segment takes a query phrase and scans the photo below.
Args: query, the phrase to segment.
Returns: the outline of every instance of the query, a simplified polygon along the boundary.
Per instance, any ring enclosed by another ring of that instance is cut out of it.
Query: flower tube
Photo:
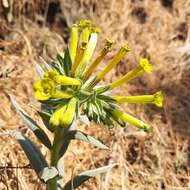
[[[74,63],[74,62],[76,55],[78,43],[78,26],[77,24],[73,24],[71,29],[71,33],[70,48],[70,55],[72,63]]]
[[[129,49],[128,45],[126,45],[122,47],[121,48],[119,51],[114,57],[103,70],[103,71],[100,72],[96,78],[96,81],[99,82],[108,72],[118,64],[125,55],[125,54],[131,50]]]
[[[53,81],[57,84],[65,85],[80,86],[81,86],[81,81],[78,79],[69,77],[64,75],[60,75],[57,71],[53,70],[51,70],[47,71],[44,75],[44,78],[49,79]]]
[[[150,103],[154,104],[158,107],[162,107],[163,105],[163,95],[161,91],[160,91],[158,92],[157,92],[153,95],[149,95],[133,96],[113,96],[112,98],[118,103],[138,103],[143,104]]]
[[[147,131],[147,129],[148,131],[150,127],[149,125],[134,117],[118,109],[114,109],[112,112],[113,115],[119,119],[124,122],[126,122],[134,126],[136,126],[136,127]]]
[[[84,71],[86,66],[89,62],[92,57],[93,54],[98,40],[98,30],[97,32],[96,30],[92,32],[90,36],[90,38],[85,51],[81,61],[76,71],[75,76],[80,77],[81,77],[81,75]]]
[[[93,62],[85,72],[83,76],[82,77],[82,78],[84,81],[88,79],[95,69],[103,59],[108,52],[110,51],[111,47],[115,42],[115,41],[108,39],[107,38],[105,45],[105,46],[101,51]]]
[[[151,65],[147,59],[143,58],[140,61],[139,66],[129,72],[121,78],[117,80],[109,85],[111,90],[112,88],[113,90],[113,88],[121,86],[122,84],[127,82],[140,76],[146,72],[152,72],[153,68],[153,66]]]

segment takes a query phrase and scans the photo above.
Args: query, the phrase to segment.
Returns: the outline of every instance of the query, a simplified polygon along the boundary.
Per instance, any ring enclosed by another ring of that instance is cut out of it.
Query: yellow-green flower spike
[[[50,119],[49,121],[52,126],[57,127],[55,131],[55,140],[53,154],[58,150],[56,146],[56,140],[59,140],[59,132],[62,130],[68,130],[75,121],[78,115],[83,115],[91,121],[93,121],[98,124],[102,123],[111,127],[119,125],[119,126],[124,127],[126,123],[147,131],[150,129],[150,125],[149,125],[129,114],[124,112],[119,106],[119,104],[126,103],[153,104],[159,107],[163,107],[163,95],[161,91],[159,91],[154,94],[148,95],[126,96],[113,96],[106,92],[111,90],[142,75],[143,74],[152,72],[153,67],[146,58],[141,58],[139,64],[119,79],[116,80],[109,84],[102,86],[96,86],[123,58],[131,49],[126,45],[119,48],[113,57],[108,61],[106,65],[99,73],[94,75],[95,70],[105,58],[112,46],[115,42],[113,40],[107,39],[104,47],[100,50],[95,58],[91,62],[96,46],[100,29],[96,27],[90,20],[81,20],[80,23],[74,24],[72,25],[71,29],[69,45],[69,50],[71,61],[71,66],[66,56],[66,67],[64,68],[62,53],[59,52],[53,68],[47,67],[47,71],[43,72],[41,67],[37,65],[37,70],[41,80],[33,84],[35,98],[40,101],[42,104],[50,106]],[[53,162],[57,160],[57,157],[53,158]]]
[[[77,100],[74,96],[69,102],[67,106],[66,110],[60,119],[61,121],[61,126],[65,127],[69,127],[71,125],[75,115],[76,107],[77,103]]]
[[[51,71],[47,71],[44,75],[44,78],[47,79],[51,80],[58,84],[65,85],[70,85],[75,86],[73,85],[80,86],[81,86],[81,81],[77,79],[62,75],[60,75],[57,71],[53,70],[49,70]]]
[[[49,100],[47,99],[51,98],[53,92],[54,93],[56,88],[55,84],[52,80],[46,79],[42,79],[44,80],[38,81],[36,83],[35,82],[33,86],[34,90],[34,94],[37,100],[42,101]]]
[[[121,48],[119,51],[114,57],[108,64],[98,75],[96,78],[96,83],[98,83],[105,75],[119,63],[126,53],[130,51],[130,47],[129,49],[128,45],[126,45],[122,47]]]
[[[62,107],[57,109],[52,115],[50,119],[50,123],[54,126],[60,126],[61,124],[61,119],[66,109],[66,106],[62,106]]]
[[[72,63],[74,63],[74,62],[76,55],[78,43],[78,37],[79,39],[78,34],[78,26],[77,24],[73,24],[71,30],[71,35],[70,46],[69,50]]]
[[[156,106],[161,107],[163,106],[163,95],[161,91],[158,92],[153,95],[149,95],[133,96],[114,96],[112,97],[116,102],[121,103],[138,103],[142,104],[149,103],[155,104]]]
[[[85,81],[89,78],[92,73],[100,63],[108,52],[109,52],[112,46],[112,45],[116,42],[110,39],[107,39],[105,45],[105,46],[101,51],[93,62],[85,72],[82,78]]]
[[[122,84],[136,78],[140,76],[146,72],[152,72],[153,68],[152,64],[150,64],[148,60],[144,58],[140,60],[139,66],[129,72],[121,78],[110,84],[110,89],[114,89],[113,88],[121,86]]]
[[[80,46],[78,51],[73,65],[72,64],[71,73],[70,71],[71,76],[74,76],[75,74],[75,72],[81,61],[85,51],[87,43],[86,45],[86,43],[82,43]]]
[[[149,125],[134,117],[118,109],[114,109],[112,112],[113,115],[122,121],[130,124],[138,128],[146,130],[146,131],[150,129],[150,126]]]
[[[75,76],[80,77],[81,75],[84,71],[86,66],[89,62],[94,52],[97,42],[98,38],[98,34],[96,33],[91,33],[90,38],[85,51],[82,59],[77,69],[76,70]]]

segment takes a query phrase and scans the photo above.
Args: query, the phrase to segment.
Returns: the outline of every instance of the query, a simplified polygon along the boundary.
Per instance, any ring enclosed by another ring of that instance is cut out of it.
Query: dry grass
[[[161,88],[165,94],[165,105],[163,111],[152,106],[130,106],[124,107],[127,111],[150,123],[153,129],[147,134],[129,127],[125,129],[109,129],[105,126],[97,126],[93,124],[89,127],[80,126],[81,130],[87,131],[101,140],[110,147],[110,151],[101,151],[84,143],[72,142],[66,157],[67,166],[66,171],[66,179],[83,170],[114,162],[119,165],[109,173],[98,177],[84,184],[80,189],[91,190],[190,190],[189,150],[190,118],[190,70],[189,66],[190,58],[189,53],[190,47],[189,18],[190,0],[174,0],[172,6],[167,7],[162,5],[163,0],[133,0],[129,1],[123,0],[102,1],[92,0],[66,0],[59,3],[49,4],[50,8],[58,6],[56,14],[47,11],[47,1],[38,0],[35,4],[33,0],[26,6],[23,1],[14,1],[13,8],[8,11],[1,7],[0,39],[0,124],[1,139],[0,148],[0,189],[44,189],[31,169],[17,167],[28,167],[29,163],[21,149],[14,139],[6,135],[11,130],[18,129],[28,136],[35,138],[18,117],[10,104],[7,93],[13,93],[19,102],[31,113],[34,118],[39,119],[36,115],[26,104],[34,102],[32,87],[33,81],[37,79],[34,69],[34,63],[39,61],[39,55],[50,61],[56,54],[56,50],[61,50],[65,44],[63,40],[68,40],[68,25],[81,18],[90,18],[104,29],[100,42],[106,36],[111,37],[118,42],[113,52],[122,44],[128,43],[132,50],[121,64],[104,80],[111,81],[122,75],[135,66],[141,56],[147,56],[155,66],[155,74],[146,76],[122,87],[114,93],[136,94],[153,93]],[[45,147],[40,147],[44,155],[48,156]],[[107,59],[112,57],[113,53],[109,53]],[[22,8],[22,11],[18,11],[18,7]]]

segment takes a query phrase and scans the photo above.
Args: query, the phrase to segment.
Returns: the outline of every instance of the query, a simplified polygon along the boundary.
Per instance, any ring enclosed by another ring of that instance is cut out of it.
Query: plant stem
[[[58,127],[55,132],[55,134],[53,144],[51,151],[51,166],[56,167],[57,167],[57,163],[59,159],[59,153],[61,145],[62,129]],[[57,190],[57,179],[56,177],[50,180],[49,181],[47,185],[47,190]]]

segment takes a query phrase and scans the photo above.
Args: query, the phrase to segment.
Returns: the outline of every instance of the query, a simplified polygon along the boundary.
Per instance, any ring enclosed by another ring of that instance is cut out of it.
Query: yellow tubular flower
[[[62,76],[59,76],[58,80],[58,84],[65,85],[80,86],[82,85],[80,84],[82,84],[80,80],[73,78],[61,75]]]
[[[77,100],[74,96],[69,102],[66,109],[64,113],[60,119],[61,123],[61,126],[65,127],[69,127],[71,125],[75,115],[76,108],[77,102]]]
[[[109,71],[117,65],[128,51],[130,51],[129,47],[127,46],[129,45],[126,45],[122,47],[121,48],[117,54],[115,56],[108,64],[98,75],[96,78],[96,83],[98,83]]]
[[[84,27],[86,28],[83,28],[82,33],[82,43],[86,43],[87,44],[89,39],[90,33],[90,31],[88,27]]]
[[[134,117],[118,109],[114,109],[112,112],[113,115],[122,121],[130,124],[136,127],[141,129],[148,130],[150,129],[150,126],[149,125]]]
[[[81,20],[79,24],[79,25],[82,29],[82,43],[83,43],[87,44],[89,39],[90,33],[90,27],[94,24],[89,20]]]
[[[59,90],[56,89],[56,91],[52,93],[52,94],[51,98],[60,99],[68,99],[72,97],[73,95],[70,93]]]
[[[93,54],[97,43],[98,37],[98,33],[91,33],[90,38],[85,51],[82,59],[76,71],[75,76],[80,77],[83,72],[84,71],[86,66],[89,62]]]
[[[79,26],[83,29],[82,32],[82,41],[78,51],[76,55],[75,60],[71,69],[71,76],[74,76],[75,74],[75,72],[78,66],[79,65],[84,54],[85,49],[86,51],[86,46],[88,42],[90,34],[90,30],[88,29],[92,26],[92,22],[89,20],[81,20],[79,24]]]
[[[160,91],[154,94],[154,104],[159,107],[163,107],[164,97],[162,92]]]
[[[77,50],[78,42],[78,26],[77,24],[73,24],[71,29],[71,33],[70,48],[70,55],[72,63],[74,62]]]
[[[37,100],[42,101],[49,100],[47,99],[51,98],[52,94],[54,93],[56,89],[56,85],[55,84],[52,80],[48,79],[44,79],[40,81],[36,81],[38,82],[34,83],[33,87],[34,89],[34,94]]]
[[[97,57],[89,67],[84,74],[82,78],[85,82],[88,78],[89,78],[92,73],[103,59],[108,52],[110,51],[111,47],[115,42],[115,41],[108,39],[107,38],[105,45],[105,46],[98,55]]]
[[[44,78],[47,79],[52,80],[54,83],[64,85],[70,85],[75,86],[73,85],[80,86],[81,86],[81,81],[77,79],[69,77],[62,75],[60,75],[57,71],[53,70],[49,70],[51,71],[47,71],[44,75]]]
[[[129,72],[120,79],[119,79],[114,82],[110,84],[110,89],[112,89],[116,87],[118,87],[124,83],[136,78],[140,76],[146,72],[152,72],[153,68],[153,67],[149,62],[147,59],[143,58],[140,61],[140,63],[138,67]]]
[[[82,43],[80,46],[78,51],[73,65],[71,69],[71,76],[74,76],[75,74],[75,72],[80,63],[85,51],[87,43],[86,45],[86,43]]]
[[[91,27],[93,24],[91,20],[80,20],[79,25],[79,26],[83,28],[87,27]]]
[[[159,107],[162,107],[163,105],[163,95],[161,91],[158,92],[153,95],[149,95],[135,96],[114,96],[112,97],[116,102],[121,103],[142,103],[142,104],[146,103],[150,103],[154,104]]]
[[[91,33],[95,33],[100,34],[101,33],[101,29],[98,27],[92,27],[91,29]]]
[[[79,25],[82,29],[82,35],[81,33],[82,37],[82,44],[87,44],[89,40],[90,34],[90,27],[94,24],[89,20],[81,20],[79,24]]]
[[[55,70],[49,70],[45,72],[43,78],[46,79],[54,81],[56,83],[57,78],[59,75],[59,73]]]
[[[60,126],[61,124],[61,118],[63,115],[66,109],[66,106],[61,106],[63,107],[58,108],[52,115],[50,119],[50,123],[54,126]]]
[[[53,126],[68,127],[71,125],[75,115],[75,111],[77,102],[77,99],[73,97],[74,98],[71,98],[68,104],[61,107],[56,110],[52,115],[50,119],[50,122]]]

